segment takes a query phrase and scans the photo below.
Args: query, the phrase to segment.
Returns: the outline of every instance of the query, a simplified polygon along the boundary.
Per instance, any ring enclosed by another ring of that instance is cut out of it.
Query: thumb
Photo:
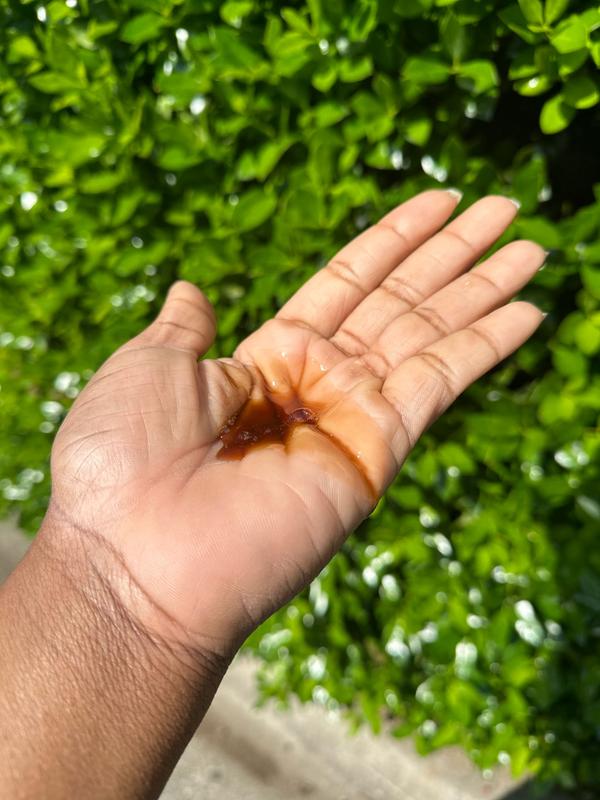
[[[191,351],[198,357],[203,356],[213,343],[216,332],[216,317],[211,304],[202,292],[191,283],[182,280],[176,282],[171,286],[161,310],[155,320],[136,338],[137,342]]]

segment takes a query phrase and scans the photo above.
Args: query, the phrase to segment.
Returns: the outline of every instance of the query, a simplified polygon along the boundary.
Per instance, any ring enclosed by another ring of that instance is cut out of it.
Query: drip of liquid
[[[277,403],[267,394],[259,399],[250,399],[236,416],[232,417],[220,431],[219,436],[222,445],[216,456],[221,460],[241,460],[248,452],[269,444],[279,443],[285,445],[289,439],[294,429],[300,425],[310,425],[322,435],[326,437],[343,453],[359,472],[374,503],[378,500],[378,493],[369,478],[364,464],[359,454],[352,453],[342,442],[329,432],[320,430],[318,426],[318,417],[316,413],[302,404],[298,397],[287,401],[285,406]]]

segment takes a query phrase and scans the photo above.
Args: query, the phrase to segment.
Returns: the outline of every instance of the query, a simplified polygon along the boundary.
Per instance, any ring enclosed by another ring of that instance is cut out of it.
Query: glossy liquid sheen
[[[220,431],[219,436],[222,446],[216,455],[219,460],[241,460],[248,452],[269,444],[281,444],[286,445],[294,429],[300,425],[310,425],[331,441],[354,465],[360,474],[374,503],[378,500],[378,494],[365,472],[365,465],[346,446],[330,433],[320,430],[318,426],[318,416],[310,409],[302,405],[298,397],[286,402],[286,408],[278,404],[270,396],[264,396],[259,399],[252,399],[247,402],[237,416],[232,417]]]
[[[230,419],[218,434],[223,446],[216,456],[224,460],[239,460],[251,449],[255,449],[263,445],[275,443],[286,444],[294,428],[301,424],[317,425],[316,415],[310,410],[296,403],[296,407],[290,413],[267,396],[257,399],[251,399],[244,406],[238,415]]]

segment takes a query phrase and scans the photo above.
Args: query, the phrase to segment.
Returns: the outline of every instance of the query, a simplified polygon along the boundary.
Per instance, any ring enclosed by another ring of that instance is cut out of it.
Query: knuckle
[[[363,340],[361,336],[349,328],[343,327],[339,329],[334,338],[335,345],[347,355],[358,355],[366,353],[369,348],[368,344]]]
[[[479,341],[484,343],[493,353],[498,362],[503,359],[502,351],[495,337],[488,331],[480,327],[471,326],[468,330],[477,337]]]
[[[403,303],[410,308],[413,308],[424,300],[424,295],[413,285],[399,275],[391,274],[380,284],[380,289]]]
[[[436,331],[436,333],[443,337],[447,336],[450,332],[450,327],[438,311],[432,308],[420,306],[413,309],[411,312]]]
[[[363,292],[358,274],[350,262],[336,257],[329,262],[326,268],[328,272],[337,278],[342,280],[362,292]]]
[[[455,377],[453,371],[445,359],[430,351],[424,351],[419,356],[438,384],[443,388],[445,395],[449,398],[453,397],[455,393],[454,387],[455,383]]]

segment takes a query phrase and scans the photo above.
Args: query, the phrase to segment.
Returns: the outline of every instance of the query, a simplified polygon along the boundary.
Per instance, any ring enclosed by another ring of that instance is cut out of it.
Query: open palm
[[[515,217],[515,204],[502,197],[486,197],[442,229],[457,204],[456,195],[442,190],[425,192],[406,202],[346,246],[290,299],[275,317],[244,341],[231,359],[199,360],[212,343],[216,329],[212,309],[200,291],[188,282],[175,283],[157,320],[105,362],[79,397],[56,437],[52,456],[53,490],[50,512],[68,520],[79,538],[101,539],[116,554],[131,586],[149,601],[144,621],[159,628],[163,617],[187,638],[220,647],[241,640],[261,621],[307,584],[338,549],[346,535],[367,515],[427,426],[471,383],[523,343],[539,325],[543,314],[527,302],[505,304],[531,277],[543,262],[546,253],[532,242],[513,242],[471,269]],[[265,426],[250,431],[249,411],[267,397],[280,407],[283,433],[265,436]]]

